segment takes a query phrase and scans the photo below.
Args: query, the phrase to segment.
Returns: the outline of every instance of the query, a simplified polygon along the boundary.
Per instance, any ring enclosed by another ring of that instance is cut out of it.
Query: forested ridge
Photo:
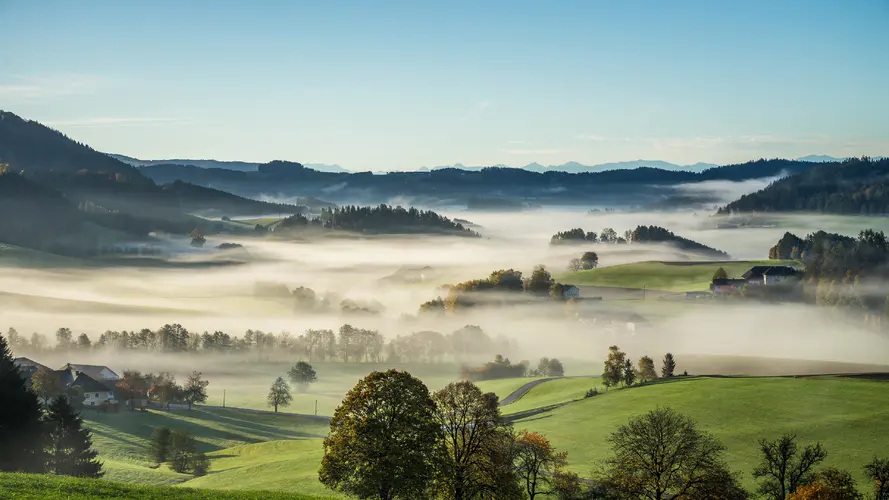
[[[479,234],[450,219],[430,210],[421,210],[413,207],[407,208],[382,204],[378,206],[358,206],[352,205],[333,208],[322,209],[320,217],[310,219],[298,214],[284,220],[276,226],[276,231],[290,230],[310,226],[349,231],[384,234],[450,234],[462,236],[479,237]]]
[[[874,160],[864,157],[850,159],[840,163],[827,163],[807,171],[778,180],[758,192],[746,195],[720,209],[718,214],[725,214],[743,212],[814,212],[842,214],[880,215],[889,213],[889,158]]]

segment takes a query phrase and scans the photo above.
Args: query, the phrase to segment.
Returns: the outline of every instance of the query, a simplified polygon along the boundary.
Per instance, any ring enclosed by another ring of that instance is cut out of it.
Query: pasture
[[[588,270],[560,274],[554,277],[559,282],[582,286],[614,287],[636,289],[645,289],[674,292],[697,291],[708,290],[714,273],[721,267],[725,270],[730,278],[738,278],[752,266],[761,265],[791,265],[795,263],[786,261],[751,260],[747,261],[682,261],[678,262],[648,261],[604,267]]]

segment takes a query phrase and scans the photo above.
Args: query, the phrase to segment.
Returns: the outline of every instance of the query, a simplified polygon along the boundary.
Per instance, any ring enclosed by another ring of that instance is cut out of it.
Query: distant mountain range
[[[518,167],[512,167],[504,164],[471,166],[460,163],[430,167],[421,167],[416,171],[423,172],[447,169],[455,169],[467,171],[478,171],[488,168],[512,168],[541,173],[549,171],[573,173],[595,173],[616,170],[628,170],[644,167],[670,171],[699,173],[721,165],[703,162],[687,165],[682,165],[659,160],[639,160],[612,162],[591,165],[586,165],[572,160],[560,165],[544,165],[534,162]],[[105,153],[109,156],[132,166],[141,167],[160,165],[185,165],[203,168],[216,168],[244,172],[256,172],[261,164],[257,162],[226,161],[207,159],[178,159],[144,160],[118,154]],[[306,167],[320,172],[343,173],[353,172],[337,164],[302,163]],[[838,158],[826,155],[809,155],[795,159],[799,161],[820,163],[831,162],[842,162],[849,157]],[[373,173],[384,174],[388,172],[380,171]]]
[[[261,163],[255,162],[229,161],[223,161],[208,159],[174,159],[152,160],[144,160],[118,154],[106,153],[105,154],[127,164],[137,167],[144,167],[164,164],[195,166],[201,168],[216,168],[244,172],[256,172]],[[349,171],[338,165],[308,163],[303,166],[322,172],[345,173]]]

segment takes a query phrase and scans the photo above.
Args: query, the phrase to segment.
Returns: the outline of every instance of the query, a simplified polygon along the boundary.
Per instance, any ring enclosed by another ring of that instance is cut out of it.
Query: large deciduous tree
[[[492,393],[483,394],[481,390],[471,382],[466,381],[450,384],[433,395],[436,408],[435,420],[443,431],[442,448],[444,452],[438,470],[437,489],[448,498],[463,500],[508,489],[510,485],[504,485],[500,471],[512,467],[512,457],[501,454],[502,441],[505,434],[511,434],[509,427],[502,419],[497,396]]]
[[[283,378],[284,377],[278,377],[272,385],[267,396],[267,405],[274,408],[274,410],[277,414],[279,406],[285,407],[290,405],[293,398],[289,386]]]
[[[150,386],[149,377],[136,370],[126,370],[115,386],[122,391],[123,395],[127,400],[131,411],[135,409],[134,399],[146,398]]]
[[[524,283],[524,290],[529,293],[540,296],[548,296],[550,292],[551,286],[555,283],[551,275],[543,265],[536,266],[531,275]]]
[[[814,467],[823,462],[826,457],[826,452],[820,443],[806,446],[801,452],[798,447],[795,435],[787,434],[773,441],[764,439],[759,442],[762,458],[761,462],[753,471],[754,478],[762,480],[757,490],[764,497],[771,500],[783,500],[801,486],[811,483],[815,476]]]
[[[738,485],[734,475],[730,473],[722,457],[724,446],[710,435],[698,430],[694,421],[667,408],[654,410],[633,419],[609,437],[613,454],[606,459],[603,469],[598,473],[600,481],[614,490],[620,498],[691,500],[716,499],[731,500],[747,498],[747,494]]]
[[[308,363],[303,361],[299,361],[288,371],[288,375],[292,383],[296,384],[300,391],[305,391],[309,385],[317,381],[317,374],[313,367]]]
[[[60,376],[47,368],[40,368],[31,376],[31,384],[32,390],[42,401],[44,406],[49,406],[51,400],[62,393],[64,389]]]
[[[0,472],[32,472],[37,473],[45,471],[45,456],[43,448],[43,439],[40,404],[36,395],[26,387],[25,381],[14,361],[5,338],[0,334]]]
[[[653,359],[648,356],[643,356],[638,362],[638,370],[640,383],[643,383],[654,380],[658,378]]]
[[[519,477],[530,500],[534,500],[538,495],[545,496],[555,492],[555,480],[561,473],[563,468],[567,463],[567,452],[557,452],[546,437],[538,433],[522,430],[516,438],[516,449],[515,466]]]
[[[794,493],[787,497],[787,500],[861,500],[865,497],[857,490],[855,480],[848,471],[838,469],[831,467],[818,473],[812,483],[798,487]]]
[[[771,500],[783,500],[801,486],[811,483],[815,477],[815,467],[827,458],[827,453],[820,443],[806,446],[801,453],[796,443],[796,436],[792,434],[786,434],[773,441],[762,439],[759,443],[759,447],[762,454],[762,461],[753,471],[753,477],[763,480],[759,486],[759,492],[762,496]]]
[[[92,449],[91,434],[89,428],[84,428],[82,418],[70,404],[65,396],[59,396],[50,404],[46,420],[48,453],[47,470],[53,474],[95,478],[103,476],[103,463],[97,459],[98,451]]]
[[[330,424],[330,433],[324,441],[324,455],[319,475],[319,480],[330,488],[361,498],[379,498],[383,500],[421,498],[432,483],[441,455],[442,430],[435,418],[435,405],[425,385],[405,371],[389,370],[384,372],[374,371],[350,390],[343,402],[336,410]]]
[[[624,380],[624,368],[626,359],[626,355],[617,345],[609,347],[609,355],[605,362],[604,369],[602,376],[603,382],[606,387],[611,387],[617,385]]]
[[[599,260],[597,253],[592,251],[588,251],[583,254],[580,260],[582,269],[587,270],[597,268]]]
[[[182,395],[190,411],[194,404],[201,404],[205,403],[208,397],[207,392],[209,381],[203,379],[201,372],[193,371],[188,377],[182,391]]]

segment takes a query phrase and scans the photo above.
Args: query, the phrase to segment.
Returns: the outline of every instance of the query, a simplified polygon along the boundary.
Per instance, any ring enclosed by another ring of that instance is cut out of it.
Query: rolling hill
[[[746,195],[720,209],[718,214],[726,214],[752,212],[816,212],[838,214],[880,215],[889,213],[889,159],[852,158],[839,163],[821,163],[815,168],[776,181],[766,188],[754,193]]]

